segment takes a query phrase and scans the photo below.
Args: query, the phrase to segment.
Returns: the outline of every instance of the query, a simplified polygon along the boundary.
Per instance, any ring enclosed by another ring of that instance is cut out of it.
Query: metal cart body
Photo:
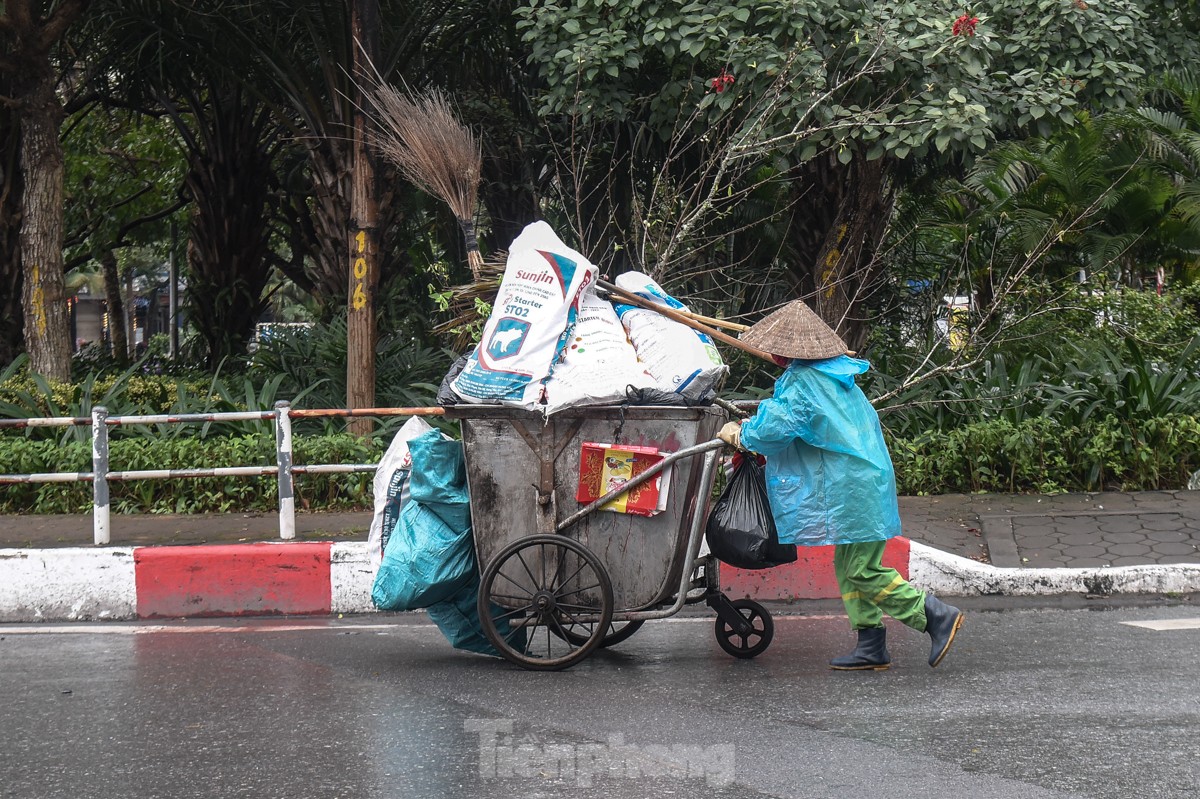
[[[461,423],[476,552],[483,575],[479,605],[485,631],[505,657],[527,668],[563,668],[576,663],[596,648],[623,640],[646,620],[674,615],[687,601],[707,600],[718,612],[718,639],[726,650],[742,658],[760,653],[771,636],[751,655],[730,649],[721,638],[722,625],[745,638],[754,622],[770,625],[769,613],[748,599],[733,604],[720,594],[716,560],[706,559],[697,570],[697,559],[722,443],[714,436],[728,417],[717,407],[591,406],[565,410],[550,416],[505,406],[460,405],[447,408],[446,416]],[[620,488],[584,508],[576,499],[582,447],[585,442],[654,447],[667,456],[659,490],[668,492],[664,510],[650,517],[599,510]],[[519,627],[546,626],[547,657],[534,658],[510,643],[494,622],[496,616]],[[577,640],[577,648],[560,657],[550,653],[551,633],[564,640]],[[616,622],[626,623],[625,634],[616,633]]]

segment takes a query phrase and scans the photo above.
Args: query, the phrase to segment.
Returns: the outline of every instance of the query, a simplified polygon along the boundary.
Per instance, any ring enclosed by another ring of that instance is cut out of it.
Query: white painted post
[[[110,501],[107,474],[109,470],[109,452],[107,426],[107,409],[103,406],[95,406],[92,410],[93,471],[94,519],[94,544],[98,546],[110,544]]]
[[[277,450],[280,538],[286,540],[295,539],[295,512],[294,489],[292,466],[292,432],[289,413],[291,404],[287,401],[283,400],[275,402],[277,425]]]

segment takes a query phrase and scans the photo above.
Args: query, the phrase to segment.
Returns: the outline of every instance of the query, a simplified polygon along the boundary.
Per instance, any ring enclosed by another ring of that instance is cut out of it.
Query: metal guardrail
[[[93,407],[91,417],[42,417],[0,420],[0,429],[59,426],[92,426],[92,472],[61,472],[0,475],[0,484],[55,482],[92,482],[94,543],[100,545],[110,544],[110,502],[108,482],[115,481],[235,476],[262,476],[276,474],[278,485],[280,538],[287,541],[295,538],[294,474],[374,472],[377,464],[324,464],[294,465],[292,458],[292,418],[387,416],[421,416],[444,415],[441,407],[346,409],[292,409],[288,401],[278,401],[272,410],[202,414],[110,416],[104,406]],[[108,437],[109,427],[126,425],[255,421],[275,419],[276,437],[276,466],[238,466],[186,469],[110,471]]]

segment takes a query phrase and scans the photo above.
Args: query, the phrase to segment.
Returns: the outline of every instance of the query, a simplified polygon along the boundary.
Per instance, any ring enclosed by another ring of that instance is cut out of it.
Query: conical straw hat
[[[810,360],[825,359],[848,353],[848,348],[841,338],[813,311],[802,300],[795,300],[765,317],[740,336],[740,341],[777,356]]]

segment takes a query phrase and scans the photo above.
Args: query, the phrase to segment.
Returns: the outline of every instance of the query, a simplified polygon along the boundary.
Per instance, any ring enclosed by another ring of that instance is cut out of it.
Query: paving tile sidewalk
[[[110,543],[115,546],[145,546],[243,543],[280,540],[278,515],[270,513],[229,513],[196,515],[114,514],[110,516]],[[91,547],[93,540],[93,520],[90,514],[0,516],[0,548]],[[371,513],[296,513],[296,540],[366,541]]]
[[[1019,496],[989,495],[972,498],[971,507],[980,524],[993,566],[1035,568],[1125,566],[1186,563],[1200,563],[1200,491],[1176,491]]]
[[[1200,491],[1043,495],[951,495],[899,498],[904,532],[911,539],[949,553],[996,566],[1033,568],[1117,566],[1149,564],[1200,563]],[[240,543],[278,540],[278,516],[268,513],[245,514],[234,513],[215,515],[112,515],[110,525],[112,545],[127,546]],[[49,516],[0,516],[0,548],[87,547],[92,543],[91,515],[53,515]],[[365,541],[371,514],[367,513],[299,513],[296,518],[297,540]]]

